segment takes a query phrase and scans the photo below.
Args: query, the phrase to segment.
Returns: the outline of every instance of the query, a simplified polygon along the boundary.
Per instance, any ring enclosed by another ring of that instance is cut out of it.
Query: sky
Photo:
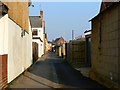
[[[33,2],[31,3],[35,6],[33,7],[29,7],[29,15],[32,16],[39,16],[40,14],[40,9],[41,7],[44,13],[44,19],[46,24],[46,28],[45,30],[47,34],[47,37],[49,41],[54,40],[56,38],[61,37],[61,36],[65,38],[66,41],[68,41],[72,39],[72,30],[74,30],[74,37],[77,37],[81,35],[85,36],[84,35],[84,31],[92,29],[91,28],[91,23],[88,21],[90,20],[99,13],[99,9],[100,9],[101,2]]]

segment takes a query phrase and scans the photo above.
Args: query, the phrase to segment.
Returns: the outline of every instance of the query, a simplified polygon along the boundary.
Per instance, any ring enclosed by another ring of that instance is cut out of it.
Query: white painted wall
[[[42,28],[32,28],[32,30],[36,29],[38,31],[38,35],[34,36],[35,37],[40,37],[43,42],[44,38],[44,36],[43,32],[44,34],[44,29]]]
[[[33,61],[31,60],[33,60],[32,55],[32,29],[30,23],[30,21],[28,19],[29,25],[29,32],[25,38],[27,39],[25,39],[26,41],[26,46],[25,44],[26,52],[26,58],[25,62],[26,60],[25,68],[26,70],[29,66],[30,68],[30,64],[31,65]]]
[[[19,75],[32,64],[32,31],[30,26],[30,22],[29,25],[29,34],[27,33],[25,33],[25,35],[22,39],[21,35],[21,31],[22,33],[21,27],[20,27],[14,22],[10,19],[8,18],[8,14],[7,14],[1,18],[0,19],[0,55],[4,54],[8,54],[8,68],[7,66],[8,72],[8,83],[9,83]]]
[[[65,44],[66,43],[62,44],[62,52],[64,56],[66,55],[65,48]]]
[[[60,45],[59,50],[59,56],[63,56],[61,55],[61,51],[62,49]]]
[[[38,57],[41,57],[43,54],[43,42],[42,42],[38,39],[33,39],[32,42],[36,42],[38,45]]]
[[[31,30],[29,30],[29,34],[27,33],[26,32],[24,37],[21,37],[21,31],[22,33],[21,27],[20,27],[14,22],[10,19],[8,17],[8,34],[9,32],[8,37],[8,83],[9,83],[19,75],[32,64],[32,34]],[[29,27],[30,29],[30,26]]]
[[[0,18],[0,55],[7,54],[8,54],[8,28],[7,30],[8,24],[8,17],[7,13],[4,17]]]
[[[39,48],[38,52],[38,56],[41,57],[44,53],[44,36],[43,32],[44,34],[44,29],[43,28],[32,28],[32,31],[35,29],[38,31],[38,35],[32,37],[40,37],[43,42],[41,42],[41,41],[37,39],[33,39],[33,43],[34,42],[38,43],[38,47],[39,45],[38,50]]]

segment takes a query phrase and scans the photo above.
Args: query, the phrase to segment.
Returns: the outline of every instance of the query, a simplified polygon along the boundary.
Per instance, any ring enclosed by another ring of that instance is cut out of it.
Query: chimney
[[[44,11],[40,10],[40,15],[43,20],[43,12]]]

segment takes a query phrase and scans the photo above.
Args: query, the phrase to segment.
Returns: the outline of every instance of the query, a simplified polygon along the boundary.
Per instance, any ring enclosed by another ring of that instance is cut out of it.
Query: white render
[[[33,39],[32,42],[36,42],[38,45],[38,57],[40,57],[44,54],[43,49],[44,51],[43,46],[43,42],[42,42],[38,39]]]
[[[63,43],[62,46],[62,52],[65,57],[66,54],[65,47],[65,43]]]
[[[0,18],[0,55],[7,54],[8,54],[8,29],[7,31],[8,23],[8,15],[4,15],[6,16]],[[5,23],[6,23],[6,24],[5,25]]]
[[[44,53],[44,31],[43,27],[41,28],[32,28],[32,31],[37,30],[38,31],[38,35],[34,35],[33,37],[40,37],[42,41],[41,41],[38,39],[33,39],[32,42],[36,42],[38,45],[38,57],[41,57]]]
[[[93,33],[90,31],[88,32],[87,33],[86,31],[85,36],[87,35],[91,35]]]
[[[13,21],[9,18],[8,19],[8,14],[4,16],[0,19],[0,55],[3,54],[8,54],[8,65],[7,69],[8,73],[7,72],[8,76],[8,83],[9,83],[13,80],[18,76],[26,69],[32,64],[32,33],[30,25],[30,22],[29,25],[29,33],[26,33],[25,31],[25,36],[21,37],[21,35],[22,31],[23,31],[21,27],[19,26]]]
[[[61,57],[62,56],[61,53],[62,49],[60,45],[59,50],[59,56]]]

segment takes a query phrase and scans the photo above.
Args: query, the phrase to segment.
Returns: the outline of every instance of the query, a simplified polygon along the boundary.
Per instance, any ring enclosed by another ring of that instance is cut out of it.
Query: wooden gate
[[[33,59],[33,63],[35,63],[38,58],[38,44],[35,42],[32,43],[32,47]]]
[[[71,50],[70,48],[71,52],[70,50],[71,59],[71,62],[79,64],[85,63],[85,41],[74,40],[70,42],[70,46]]]

